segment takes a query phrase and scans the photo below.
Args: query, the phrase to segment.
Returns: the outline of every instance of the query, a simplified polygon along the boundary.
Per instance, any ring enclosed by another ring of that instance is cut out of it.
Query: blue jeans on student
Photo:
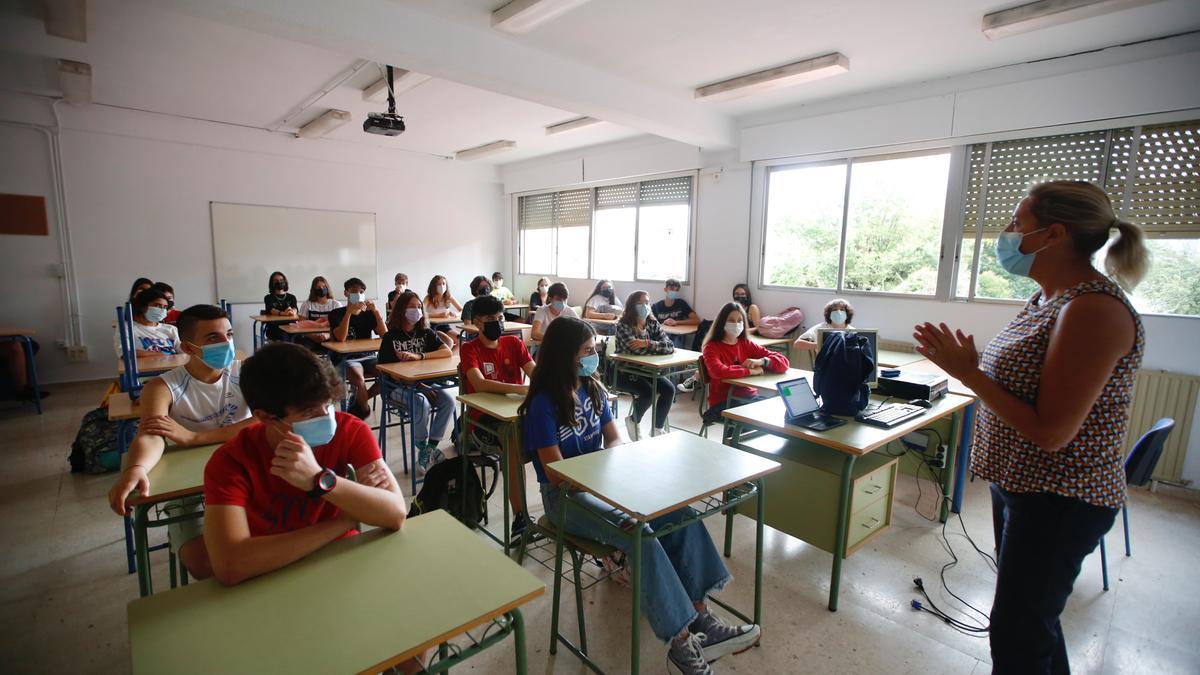
[[[453,398],[447,389],[432,387],[424,387],[417,390],[414,397],[415,407],[407,412],[412,416],[414,432],[414,442],[420,443],[432,438],[436,442],[445,438],[449,426],[453,423],[455,403]],[[407,410],[409,387],[394,387],[390,393],[390,398],[402,408]],[[430,390],[434,395],[435,403],[431,406],[428,398],[421,392]]]
[[[1059,617],[1071,593],[1083,559],[1097,547],[1102,536],[1111,528],[1118,510],[1089,504],[1081,500],[1048,493],[1012,493],[993,484],[991,488],[998,566],[995,597],[991,613],[990,640],[994,674],[1020,673],[1024,674],[1069,673],[1070,669]]]
[[[665,643],[680,634],[698,616],[693,603],[702,602],[707,594],[718,591],[732,579],[706,528],[701,522],[695,523],[657,539],[645,539],[641,559],[642,612],[650,624],[655,635]],[[619,535],[569,505],[566,510],[566,532],[616,547],[631,557],[633,548],[628,536]],[[589,494],[573,493],[571,500],[584,503],[594,513],[602,514],[605,520],[615,524],[623,522],[627,516]],[[559,528],[559,488],[548,483],[541,483],[543,505],[552,522]],[[695,513],[690,506],[649,521],[650,530],[681,521]]]

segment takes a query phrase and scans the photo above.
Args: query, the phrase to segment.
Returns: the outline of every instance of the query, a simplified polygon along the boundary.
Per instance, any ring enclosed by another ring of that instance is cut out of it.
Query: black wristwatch
[[[326,468],[316,475],[314,482],[314,488],[307,493],[308,496],[314,498],[322,498],[336,487],[338,476],[332,469]]]

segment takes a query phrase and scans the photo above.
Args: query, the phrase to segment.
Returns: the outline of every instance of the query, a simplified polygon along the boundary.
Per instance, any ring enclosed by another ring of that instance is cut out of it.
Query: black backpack
[[[119,469],[121,460],[117,445],[118,422],[108,420],[108,409],[103,407],[92,410],[85,414],[71,448],[69,459],[72,473],[99,474]]]
[[[466,484],[461,486],[463,457],[454,457],[441,462],[429,468],[419,492],[412,501],[409,515],[415,516],[442,508],[463,523],[473,527],[482,522],[486,514],[486,497],[474,465],[478,462],[473,461],[472,466],[468,466]],[[465,512],[463,506],[463,491],[465,491]]]
[[[870,390],[867,382],[876,365],[870,342],[867,337],[854,332],[833,331],[825,334],[822,346],[814,364],[814,390],[821,400],[821,410],[827,414],[849,416],[855,415],[866,407],[869,401]]]

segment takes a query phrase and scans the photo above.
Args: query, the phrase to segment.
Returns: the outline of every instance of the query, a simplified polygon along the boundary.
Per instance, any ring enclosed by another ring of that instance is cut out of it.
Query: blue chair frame
[[[1161,418],[1139,439],[1127,457],[1125,464],[1126,482],[1132,486],[1143,486],[1151,481],[1153,472],[1161,456],[1165,442],[1176,423],[1171,418]],[[1128,516],[1128,502],[1121,508],[1126,558],[1131,556],[1131,549]],[[1101,537],[1100,546],[1103,586],[1104,592],[1110,589],[1108,577],[1107,555],[1104,537]]]

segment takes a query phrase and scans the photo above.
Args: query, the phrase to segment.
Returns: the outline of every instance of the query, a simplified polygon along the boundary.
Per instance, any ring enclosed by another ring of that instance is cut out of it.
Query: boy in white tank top
[[[185,447],[224,443],[253,422],[239,387],[241,361],[236,361],[231,325],[225,312],[215,305],[195,305],[181,313],[177,323],[182,351],[192,357],[186,364],[149,381],[143,390],[140,401],[141,419],[139,429],[125,458],[123,471],[109,492],[110,507],[120,515],[130,513],[126,498],[134,491],[144,495],[149,493],[148,474],[161,458],[167,444]],[[169,541],[192,576],[201,579],[212,575],[202,536],[202,518],[168,525]],[[198,504],[186,506],[180,501],[166,503],[168,512],[173,516],[197,510]]]

